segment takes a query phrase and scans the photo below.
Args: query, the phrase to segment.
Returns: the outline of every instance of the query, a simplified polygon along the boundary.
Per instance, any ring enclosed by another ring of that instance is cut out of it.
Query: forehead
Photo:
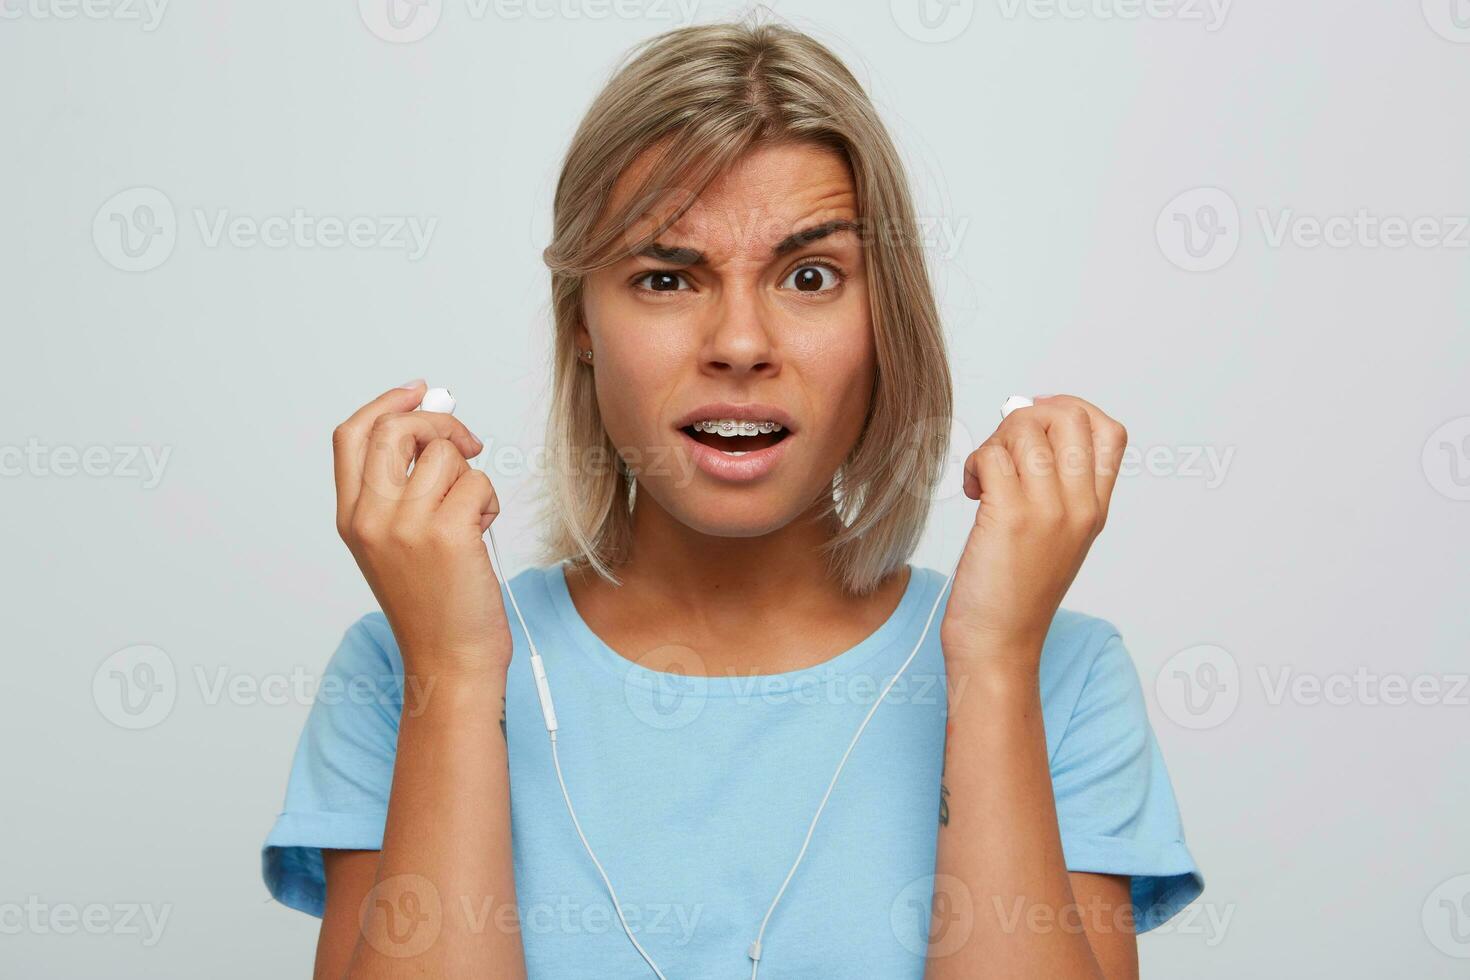
[[[856,220],[858,200],[851,172],[844,157],[835,150],[810,144],[786,143],[754,148],[709,184],[679,220],[658,236],[659,244],[696,246],[713,258],[751,254],[768,257],[773,246],[795,232],[815,224],[836,219]],[[623,241],[632,248],[676,207],[678,201],[671,201],[653,209],[630,227]],[[615,209],[631,190],[650,151],[646,151],[615,184],[612,204]]]

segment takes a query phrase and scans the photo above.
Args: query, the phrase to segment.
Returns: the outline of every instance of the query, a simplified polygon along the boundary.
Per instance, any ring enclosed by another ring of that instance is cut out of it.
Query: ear
[[[578,309],[576,319],[576,325],[573,331],[574,353],[591,348],[591,336],[587,324],[585,310]],[[582,302],[585,303],[585,295]]]

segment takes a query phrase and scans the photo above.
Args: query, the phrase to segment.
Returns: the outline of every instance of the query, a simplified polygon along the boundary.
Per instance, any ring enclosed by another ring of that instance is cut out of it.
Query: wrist
[[[498,711],[506,691],[508,665],[488,660],[482,660],[469,664],[457,663],[451,666],[444,665],[442,661],[427,669],[416,669],[405,662],[402,708],[405,717],[418,717],[427,713],[432,706],[436,716],[447,710],[454,714],[464,710],[493,707]]]
[[[952,679],[962,676],[973,682],[982,682],[999,685],[1035,686],[1039,680],[1040,642],[996,642],[981,644],[972,642],[965,644],[943,644],[943,652],[946,670]]]

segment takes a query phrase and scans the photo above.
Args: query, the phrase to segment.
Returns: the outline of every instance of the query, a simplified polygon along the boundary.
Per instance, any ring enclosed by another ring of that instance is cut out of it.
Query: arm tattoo
[[[508,738],[506,716],[506,698],[502,695],[502,707],[499,722],[503,737],[508,745]]]
[[[952,728],[952,724],[946,724],[946,744],[943,751],[941,776],[940,795],[939,820],[941,826],[948,827],[950,820],[950,791],[943,781],[944,770],[947,766],[947,750],[948,736]]]

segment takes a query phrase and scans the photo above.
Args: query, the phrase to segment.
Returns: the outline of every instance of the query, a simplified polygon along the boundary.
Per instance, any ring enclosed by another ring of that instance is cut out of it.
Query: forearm
[[[364,929],[348,972],[350,978],[477,975],[513,978],[526,976],[516,906],[512,853],[507,745],[501,723],[507,673],[502,666],[469,675],[441,676],[406,684],[394,772],[371,913],[364,917]],[[426,934],[403,938],[417,913],[419,929],[438,933],[425,949]]]
[[[987,977],[1043,976],[1073,980],[1103,977],[1084,931],[1063,927],[1075,902],[1064,860],[1050,776],[1038,679],[1034,668],[1005,667],[1028,658],[946,656],[950,690],[964,694],[950,699],[942,789],[947,807],[940,827],[936,871],[935,924],[927,973],[929,980]],[[938,930],[970,929],[968,938]],[[973,908],[973,928],[962,911]],[[1034,928],[1037,921],[1052,923],[1052,928]]]

